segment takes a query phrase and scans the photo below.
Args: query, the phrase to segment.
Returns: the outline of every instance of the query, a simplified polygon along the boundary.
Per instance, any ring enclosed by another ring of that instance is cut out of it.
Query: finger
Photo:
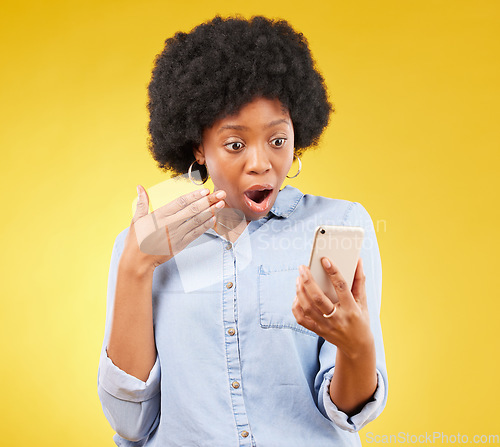
[[[167,225],[171,228],[174,229],[201,213],[211,209],[211,215],[215,215],[215,209],[212,208],[214,204],[219,204],[220,209],[225,205],[224,198],[226,194],[224,191],[217,191],[216,193],[206,196],[201,195],[193,201],[193,197],[189,198],[184,197],[185,200],[182,200],[183,196],[181,196],[172,202],[162,207],[155,211],[157,220],[159,226],[163,226]],[[185,204],[184,208],[179,208],[179,204],[181,201]]]
[[[213,208],[220,208],[224,206],[225,202],[218,199],[217,203],[208,209],[196,214],[190,219],[186,225],[182,225],[186,219],[178,217],[178,213],[168,217],[160,218],[158,210],[141,217],[135,222],[136,234],[141,251],[150,254],[165,254],[170,256],[180,251],[193,240],[205,232],[214,225],[215,220],[209,221],[217,213]]]
[[[197,238],[206,232],[208,229],[213,227],[216,221],[216,217],[211,214],[205,213],[206,219],[197,225],[190,228],[186,228],[178,229],[176,233],[173,237],[175,240],[179,240],[181,243],[179,248],[181,249],[189,244]],[[201,215],[197,215],[197,219],[201,219]]]
[[[190,218],[194,215],[209,208],[213,204],[224,199],[226,195],[225,191],[216,191],[210,195],[207,188],[201,190],[197,190],[178,197],[172,201],[156,210],[157,215],[157,219],[161,220],[173,216],[181,222]]]
[[[363,268],[362,258],[359,257],[356,270],[353,282],[352,290],[352,294],[355,300],[361,305],[366,306],[367,302],[366,291],[366,287],[365,285],[366,281],[366,277],[364,273]]]
[[[299,268],[301,274],[297,279],[297,295],[302,308],[305,310],[306,314],[314,319],[318,320],[323,317],[323,314],[328,314],[332,312],[334,306],[330,300],[324,294],[312,277],[311,273],[307,267],[301,265]]]
[[[220,200],[209,208],[194,215],[187,219],[179,218],[179,213],[174,216],[172,216],[175,220],[170,219],[170,223],[168,225],[172,230],[178,232],[182,238],[188,233],[203,225],[206,221],[212,217],[215,217],[219,211],[223,208],[225,204],[224,200]]]
[[[297,322],[302,326],[316,333],[320,332],[318,321],[324,320],[324,317],[320,315],[317,311],[307,306],[307,303],[304,299],[304,293],[297,288],[297,295],[292,306],[292,312]]]
[[[149,254],[174,256],[199,236],[204,233],[215,224],[215,218],[209,211],[202,220],[200,215],[195,216],[198,223],[195,227],[187,228],[174,228],[168,225],[155,228],[153,218],[154,212],[140,219],[135,225],[137,229],[138,240],[141,251]]]
[[[149,197],[145,189],[139,184],[137,187],[138,194],[138,198],[137,202],[136,209],[132,222],[134,223],[140,218],[148,214],[149,210]]]
[[[332,311],[334,306],[330,299],[327,297],[315,281],[309,268],[303,265],[300,265],[299,269],[304,286],[305,291],[312,303],[321,315],[326,314],[330,314]]]
[[[175,221],[181,224],[191,219],[201,213],[207,210],[211,210],[212,216],[216,211],[215,207],[222,208],[225,204],[224,199],[227,194],[223,191],[218,191],[206,197],[204,197],[192,203],[183,209],[177,212],[173,217]]]
[[[323,267],[328,275],[331,282],[335,289],[338,298],[341,305],[347,308],[355,303],[353,296],[349,288],[347,283],[336,266],[326,256],[321,259]]]

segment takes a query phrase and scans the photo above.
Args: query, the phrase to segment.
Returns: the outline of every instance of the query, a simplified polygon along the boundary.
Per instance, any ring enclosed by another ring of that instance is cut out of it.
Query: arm
[[[356,351],[349,354],[337,348],[334,374],[329,387],[329,394],[332,401],[339,410],[351,416],[359,412],[371,399],[374,394],[377,387],[376,357],[374,340],[371,331],[365,341],[366,345],[358,347]]]
[[[224,202],[219,200],[225,197],[225,191],[219,191],[214,195],[206,197],[210,190],[195,191],[182,196],[153,213],[156,228],[149,228],[153,232],[149,248],[155,253],[161,252],[164,254],[153,254],[145,253],[139,248],[135,225],[141,223],[148,216],[149,200],[147,193],[142,187],[138,187],[139,194],[136,212],[125,239],[123,252],[120,258],[116,282],[113,316],[107,352],[108,356],[116,366],[142,381],[146,381],[157,357],[154,337],[152,299],[152,282],[155,268],[169,260],[193,240],[213,225],[214,209],[224,207]],[[140,225],[138,230],[140,234],[144,227]],[[194,218],[185,223],[189,218],[194,216]]]
[[[145,191],[139,188],[139,197],[136,213],[129,228],[116,237],[112,255],[108,281],[106,325],[98,372],[98,394],[106,417],[112,428],[123,438],[143,444],[159,423],[160,409],[160,369],[154,339],[152,301],[152,279],[155,266],[169,258],[165,256],[152,258],[139,250],[134,224],[139,218],[147,213],[149,200]]]
[[[149,198],[146,191],[138,187],[138,199],[136,212],[126,235],[119,261],[113,297],[114,301],[111,324],[111,330],[107,347],[107,354],[116,366],[131,375],[145,382],[156,360],[156,351],[153,326],[152,291],[153,274],[155,267],[165,262],[172,257],[173,253],[158,256],[146,254],[140,250],[136,234],[135,222],[148,214],[149,204]]]
[[[335,305],[337,311],[329,318],[325,318],[323,314],[330,315],[334,307],[318,287],[307,268],[302,267],[304,277],[298,277],[298,289],[293,311],[299,323],[314,331],[326,341],[322,344],[319,355],[320,367],[315,386],[319,393],[318,400],[319,407],[323,414],[345,430],[356,431],[381,413],[387,398],[387,377],[380,321],[381,285],[381,261],[372,220],[362,205],[354,203],[354,219],[347,224],[361,226],[365,229],[365,238],[351,291],[347,290],[346,284],[334,265],[323,264],[341,301]],[[364,273],[366,267],[366,278]]]
[[[106,353],[116,366],[131,375],[145,382],[156,360],[157,355],[154,338],[152,302],[152,289],[153,269],[148,269],[141,272],[134,268],[123,254],[118,267],[112,326]]]
[[[129,228],[118,236],[113,249],[108,285],[106,330],[100,359],[98,379],[98,393],[106,416],[113,429],[123,438],[144,443],[158,424],[160,415],[160,365],[155,346],[153,319],[152,290],[153,275],[155,268],[167,261],[213,225],[214,208],[223,206],[224,191],[208,196],[209,190],[196,191],[184,195],[154,211],[158,233],[162,239],[156,241],[159,254],[149,254],[140,250],[136,234],[135,222],[148,215],[149,198],[143,187],[138,187],[139,196],[135,215]]]
[[[366,405],[374,406],[377,398],[380,404],[376,414],[370,420],[380,413],[385,405],[387,397],[387,375],[380,317],[382,286],[382,270],[380,253],[374,226],[371,217],[364,207],[358,203],[354,203],[353,209],[353,219],[350,224],[363,227],[365,231],[365,235],[360,255],[359,275],[357,268],[355,281],[351,290],[351,294],[360,305],[365,321],[365,335],[358,340],[359,352],[351,356],[340,349],[337,350],[334,374],[330,385],[329,392],[332,402],[337,404],[338,409],[343,411],[350,416],[360,413]],[[354,332],[360,335],[363,331],[362,326],[358,326]],[[332,280],[342,285],[342,278]],[[359,386],[358,392],[354,389]]]
[[[98,392],[105,415],[113,429],[123,438],[135,441],[145,440],[158,424],[160,411],[160,366],[156,356],[144,381],[120,368],[127,368],[113,357],[113,361],[108,355],[110,335],[112,334],[112,322],[116,321],[114,314],[116,308],[115,301],[121,295],[117,292],[121,285],[118,280],[125,236],[123,231],[116,239],[113,249],[108,281],[106,325],[99,366],[98,379]]]
[[[319,287],[315,282],[308,268],[301,266],[300,270],[301,276],[298,282],[296,312],[302,323],[308,324],[309,328],[325,339],[329,343],[337,347],[334,374],[329,387],[330,398],[337,408],[349,416],[357,413],[370,401],[377,387],[376,359],[374,338],[370,328],[370,322],[365,290],[365,277],[363,272],[361,258],[358,263],[351,292],[347,290],[347,284],[337,269],[327,258],[323,258],[323,265],[334,285],[340,301],[334,305],[324,295]]]

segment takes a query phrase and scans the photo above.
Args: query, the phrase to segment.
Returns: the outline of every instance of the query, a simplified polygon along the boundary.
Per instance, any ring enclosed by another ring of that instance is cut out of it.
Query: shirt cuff
[[[339,410],[336,405],[332,402],[329,392],[330,385],[334,371],[334,366],[329,372],[325,374],[319,393],[319,397],[320,403],[326,412],[326,416],[340,428],[350,432],[357,432],[365,425],[376,418],[380,412],[379,410],[383,402],[385,394],[384,380],[381,374],[377,369],[377,387],[374,394],[369,402],[365,404],[361,411],[353,416],[349,416],[345,413]]]
[[[105,349],[100,362],[98,381],[100,385],[106,392],[119,399],[132,402],[143,402],[150,399],[160,392],[160,380],[161,376],[159,359],[157,355],[154,365],[151,370],[147,381],[145,382],[125,372],[116,366],[107,355]]]

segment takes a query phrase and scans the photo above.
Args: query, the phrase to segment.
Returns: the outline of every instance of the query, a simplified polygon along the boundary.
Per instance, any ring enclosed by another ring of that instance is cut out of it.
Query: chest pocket
[[[299,275],[299,269],[295,266],[282,266],[281,267],[260,265],[259,270],[259,298],[260,324],[262,328],[269,328],[288,329],[312,336],[317,337],[315,333],[298,324],[292,312],[292,305],[296,295],[296,280]]]

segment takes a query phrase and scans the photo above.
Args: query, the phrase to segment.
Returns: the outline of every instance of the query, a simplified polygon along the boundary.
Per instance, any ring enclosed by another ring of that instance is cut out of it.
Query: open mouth
[[[272,188],[266,188],[265,190],[263,186],[263,189],[259,189],[249,190],[245,191],[243,195],[245,203],[249,209],[254,213],[260,214],[268,211],[271,204],[271,198],[273,190]]]
[[[259,204],[263,202],[270,194],[272,191],[272,189],[267,189],[263,190],[257,190],[249,191],[245,192],[246,197],[247,197],[252,201]]]

